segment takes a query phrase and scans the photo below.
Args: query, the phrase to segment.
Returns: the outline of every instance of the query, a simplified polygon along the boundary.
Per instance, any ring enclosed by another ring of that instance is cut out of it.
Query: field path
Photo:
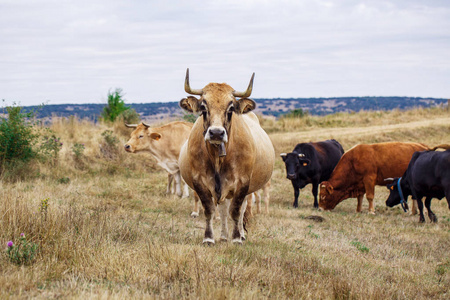
[[[278,142],[288,141],[293,139],[302,140],[319,140],[333,138],[337,138],[350,135],[355,136],[364,136],[389,132],[406,129],[409,130],[419,128],[435,126],[450,126],[450,116],[446,117],[443,117],[432,119],[387,125],[381,125],[362,127],[350,127],[328,128],[323,128],[304,130],[305,131],[276,133],[269,134],[273,141],[280,141]]]

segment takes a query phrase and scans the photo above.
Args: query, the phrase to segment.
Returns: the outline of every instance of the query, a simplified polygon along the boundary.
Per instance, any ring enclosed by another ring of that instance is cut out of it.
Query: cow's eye
[[[205,105],[203,104],[201,104],[199,108],[201,112],[206,112],[207,109]]]
[[[144,136],[145,135],[139,135],[139,139],[142,139]]]

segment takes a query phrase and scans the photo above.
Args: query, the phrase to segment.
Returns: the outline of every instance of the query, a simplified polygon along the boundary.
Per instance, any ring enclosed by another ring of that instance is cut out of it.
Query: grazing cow
[[[203,243],[214,244],[212,217],[218,203],[222,223],[221,240],[228,240],[228,230],[227,223],[228,209],[234,224],[232,235],[232,242],[241,244],[245,238],[244,233],[245,222],[244,213],[246,205],[245,200],[246,196],[262,188],[270,180],[273,170],[275,154],[273,146],[269,137],[261,127],[257,117],[252,111],[256,107],[256,103],[247,97],[251,95],[253,83],[254,73],[246,92],[237,92],[228,84],[210,83],[202,89],[191,89],[189,83],[189,68],[186,73],[185,90],[189,94],[201,96],[198,98],[189,96],[180,101],[180,106],[187,111],[201,114],[194,125],[188,140],[181,150],[179,163],[182,177],[189,186],[194,189],[200,198],[205,212],[206,225]]]
[[[293,205],[296,209],[298,205],[299,190],[303,188],[310,183],[312,184],[312,191],[314,198],[314,207],[318,209],[318,203],[317,199],[319,182],[328,180],[335,167],[339,161],[344,152],[344,151],[340,143],[333,139],[319,142],[301,143],[297,144],[292,153],[280,153],[286,167],[287,179],[291,180],[294,190],[294,201]]]
[[[431,222],[437,222],[437,218],[430,208],[432,198],[436,198],[440,200],[444,197],[446,197],[450,210],[450,145],[441,145],[434,148],[429,151],[415,152],[411,159],[407,169],[401,177],[392,179],[392,183],[386,186],[390,190],[390,194],[386,202],[387,206],[392,207],[398,204],[405,204],[409,195],[417,200],[420,214],[419,222],[425,222],[423,211],[423,207],[422,198],[426,196],[425,203]],[[448,149],[446,151],[434,152],[438,148]]]
[[[176,194],[180,197],[188,197],[188,187],[185,183],[183,194],[181,190],[181,178],[178,160],[181,148],[188,138],[193,125],[192,123],[176,121],[162,126],[153,128],[149,125],[143,122],[139,125],[135,124],[127,124],[125,126],[136,129],[131,133],[131,137],[124,147],[126,151],[133,153],[143,151],[150,152],[153,157],[157,160],[159,166],[168,172],[168,178],[167,193],[170,193],[170,186],[173,179],[175,183]]]
[[[368,144],[362,144],[354,146],[343,155],[334,170],[329,180],[320,184],[320,191],[319,208],[326,210],[330,210],[334,209],[336,205],[345,199],[350,198],[357,198],[358,202],[356,211],[360,213],[364,193],[369,203],[369,214],[375,214],[374,204],[373,204],[375,185],[385,186],[387,183],[384,179],[390,177],[400,177],[406,169],[411,158],[414,152],[429,149],[424,144],[414,143],[386,142],[388,143]]]

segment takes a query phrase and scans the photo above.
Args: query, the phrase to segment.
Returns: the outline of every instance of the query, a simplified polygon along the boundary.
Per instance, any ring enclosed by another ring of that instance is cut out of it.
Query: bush
[[[18,244],[16,246],[11,240],[7,244],[7,248],[6,252],[9,259],[12,263],[19,265],[30,265],[33,260],[37,252],[38,245],[32,242],[27,241],[24,232],[20,236]]]
[[[104,157],[110,159],[115,159],[118,153],[118,149],[119,139],[115,136],[113,131],[109,130],[105,130],[102,134],[103,140],[100,145],[100,150]]]
[[[117,117],[130,108],[126,106],[125,105],[123,97],[122,90],[123,89],[118,88],[117,87],[113,93],[109,92],[108,91],[107,101],[107,105],[105,106],[101,115],[103,119],[103,120],[113,122],[115,121]]]
[[[49,130],[49,133],[43,136],[39,151],[43,160],[45,161],[49,161],[52,165],[56,165],[58,158],[59,151],[61,150],[63,143],[61,142],[59,137],[55,137],[57,136]]]
[[[25,165],[38,156],[36,151],[33,149],[38,140],[39,135],[33,130],[33,125],[27,120],[34,116],[33,112],[27,113],[26,114],[21,112],[22,108],[18,106],[5,107],[9,118],[0,120],[0,171],[2,174],[10,168],[15,168],[16,164]]]
[[[309,115],[308,111],[304,111],[303,109],[299,108],[300,109],[295,109],[291,111],[284,115],[282,116],[285,118],[301,118],[305,117]]]

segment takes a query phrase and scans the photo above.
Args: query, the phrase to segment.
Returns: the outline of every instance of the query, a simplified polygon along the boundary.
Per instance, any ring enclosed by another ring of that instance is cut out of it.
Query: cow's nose
[[[211,128],[209,131],[210,138],[213,140],[223,140],[225,134],[225,130],[221,128]]]
[[[287,174],[287,178],[290,179],[295,179],[296,178],[296,174]]]
[[[127,149],[127,151],[131,149],[131,146],[129,144],[125,144],[124,147],[126,151]]]

